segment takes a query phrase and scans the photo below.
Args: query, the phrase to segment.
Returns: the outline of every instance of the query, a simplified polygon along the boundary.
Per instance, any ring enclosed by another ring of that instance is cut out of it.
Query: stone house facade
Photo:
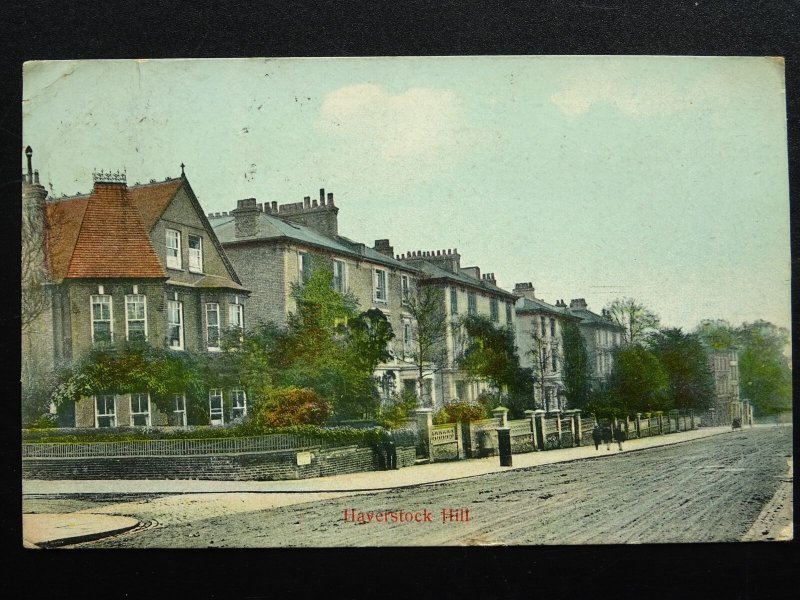
[[[563,346],[562,329],[566,322],[579,323],[581,319],[571,314],[559,301],[558,305],[552,305],[535,297],[535,290],[531,282],[515,283],[514,293],[518,298],[515,309],[516,317],[516,337],[521,366],[532,370],[536,380],[534,398],[536,408],[552,412],[565,410],[568,406],[563,379]]]
[[[615,323],[608,312],[604,308],[602,316],[589,310],[585,298],[571,299],[568,308],[563,300],[557,301],[556,306],[567,310],[570,315],[579,318],[578,327],[584,339],[592,370],[592,385],[596,388],[607,383],[613,369],[613,351],[622,344],[622,333],[624,328]]]
[[[23,366],[27,355],[43,354],[50,369],[80,361],[92,348],[113,348],[119,343],[140,342],[177,352],[194,351],[213,353],[220,350],[220,335],[227,327],[244,328],[245,304],[249,293],[238,278],[208,222],[183,171],[179,178],[128,187],[124,174],[96,173],[90,194],[50,199],[30,168],[23,184],[24,212],[40,212],[41,228],[22,232],[42,241],[48,305],[31,325],[37,340],[33,345],[23,343]],[[168,408],[157,409],[148,391],[121,395],[99,390],[91,397],[82,398],[72,407],[59,408],[59,422],[62,426],[91,427],[220,424],[247,412],[246,396],[243,390],[211,389],[208,398],[208,420],[192,424],[185,394],[175,394]]]
[[[257,202],[255,198],[239,200],[235,210],[208,214],[208,218],[226,253],[243,282],[252,291],[248,306],[250,317],[248,326],[269,322],[284,326],[288,315],[296,310],[296,303],[292,295],[293,284],[301,284],[319,263],[333,270],[333,288],[341,293],[350,292],[358,302],[358,311],[378,309],[388,318],[396,337],[391,343],[389,361],[378,366],[374,375],[380,382],[382,396],[386,400],[415,380],[413,366],[403,359],[408,347],[411,316],[408,312],[406,300],[416,287],[420,275],[419,270],[394,258],[387,240],[378,240],[374,248],[338,235],[338,207],[334,203],[333,194],[321,189],[319,199],[304,198],[303,202],[285,204]]]
[[[736,407],[740,401],[738,357],[738,349],[733,347],[724,349],[709,349],[708,354],[708,364],[714,380],[715,390],[715,402],[714,407],[718,416],[722,422],[729,422],[736,415]]]
[[[447,328],[445,338],[444,358],[436,370],[426,377],[426,387],[421,396],[430,407],[439,408],[452,401],[475,401],[482,392],[490,391],[488,382],[471,378],[458,367],[457,360],[463,354],[467,341],[461,321],[464,317],[474,314],[486,317],[498,327],[506,326],[514,328],[515,320],[514,304],[516,296],[498,287],[493,273],[481,274],[479,266],[461,267],[461,257],[456,248],[444,250],[409,252],[395,257],[420,271],[419,286],[432,286],[440,290],[443,303],[442,312],[446,317]]]

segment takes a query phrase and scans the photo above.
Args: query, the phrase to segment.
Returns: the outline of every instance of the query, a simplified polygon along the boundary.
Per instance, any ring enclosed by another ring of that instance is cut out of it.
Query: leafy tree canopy
[[[708,363],[708,354],[698,335],[684,333],[679,329],[665,329],[650,337],[649,347],[658,358],[667,374],[668,382],[668,394],[674,408],[683,409],[691,408],[703,411],[713,405],[715,391],[713,378]]]
[[[658,329],[660,321],[658,315],[633,298],[618,298],[609,303],[606,307],[615,323],[623,328],[622,337],[625,345],[643,343],[646,337]]]

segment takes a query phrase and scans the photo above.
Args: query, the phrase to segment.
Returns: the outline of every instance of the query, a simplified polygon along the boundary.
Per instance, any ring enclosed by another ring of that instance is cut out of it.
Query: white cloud
[[[550,99],[567,118],[576,118],[588,112],[594,104],[607,104],[630,116],[640,117],[670,115],[708,100],[710,94],[714,94],[715,86],[713,82],[699,80],[692,84],[679,87],[663,74],[655,73],[641,75],[632,80],[624,74],[618,65],[610,64],[603,68],[592,69],[582,68],[564,77],[560,91],[551,95]]]
[[[401,93],[393,94],[383,86],[369,83],[362,83],[341,88],[329,94],[322,103],[319,125],[322,130],[340,137],[349,144],[357,144],[365,151],[377,154],[386,161],[394,163],[451,162],[460,149],[471,136],[469,129],[462,123],[460,102],[455,93],[449,90],[418,87],[408,89]]]

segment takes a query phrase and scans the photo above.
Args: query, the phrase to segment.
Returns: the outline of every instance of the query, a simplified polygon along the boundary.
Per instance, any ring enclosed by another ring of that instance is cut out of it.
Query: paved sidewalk
[[[285,493],[354,492],[375,491],[449,481],[493,473],[585,459],[602,459],[620,454],[615,443],[607,451],[602,443],[599,450],[589,446],[514,455],[512,467],[500,467],[498,457],[426,464],[390,471],[375,471],[301,480],[269,481],[146,480],[22,480],[22,496],[55,496],[97,494],[162,494],[166,495],[235,493],[239,492],[276,494]],[[139,523],[133,519],[88,513],[70,513],[66,514],[23,514],[23,534],[25,547],[49,547],[93,539],[127,530]],[[650,448],[675,444],[731,432],[729,427],[714,427],[626,441],[623,445],[623,452],[641,451]]]

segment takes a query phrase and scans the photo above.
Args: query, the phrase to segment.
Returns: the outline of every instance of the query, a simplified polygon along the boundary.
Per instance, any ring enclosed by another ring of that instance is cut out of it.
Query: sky
[[[89,192],[94,170],[126,171],[128,184],[179,176],[181,164],[206,213],[231,210],[240,198],[255,197],[260,202],[295,203],[324,189],[335,194],[341,235],[372,245],[376,239],[388,238],[396,252],[457,248],[463,265],[494,273],[499,286],[510,291],[516,282],[533,282],[537,297],[551,303],[583,297],[596,313],[615,298],[632,297],[659,314],[663,325],[691,330],[703,319],[725,319],[735,325],[760,319],[790,327],[789,193],[783,61],[764,57],[532,56],[494,57],[425,57],[58,61],[29,62],[24,65],[23,146],[32,146],[34,167],[53,197]]]

